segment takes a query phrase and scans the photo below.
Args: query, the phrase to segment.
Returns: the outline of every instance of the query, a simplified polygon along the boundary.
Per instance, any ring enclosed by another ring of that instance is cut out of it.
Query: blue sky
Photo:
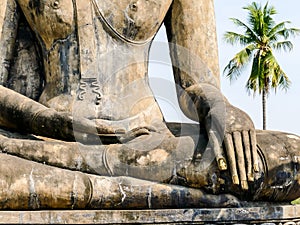
[[[241,48],[241,46],[232,46],[224,42],[223,36],[226,31],[238,31],[229,19],[231,17],[238,18],[246,22],[247,11],[241,8],[253,2],[246,0],[215,0],[215,9],[219,51],[219,60],[222,92],[229,100],[234,105],[240,108],[248,113],[252,119],[257,129],[262,129],[262,116],[261,97],[257,93],[255,97],[248,94],[245,88],[246,81],[249,75],[249,69],[246,69],[239,79],[230,84],[229,80],[222,75],[222,71],[229,61]],[[278,90],[276,96],[273,91],[267,99],[267,129],[284,131],[300,135],[300,71],[298,67],[300,64],[300,36],[290,39],[294,45],[293,51],[288,53],[282,52],[276,53],[277,60],[293,83],[287,92]],[[182,120],[183,116],[179,114],[173,95],[175,94],[173,91],[163,92],[168,86],[172,86],[168,79],[172,80],[171,70],[166,63],[152,63],[149,68],[150,80],[162,109],[168,120]],[[299,15],[300,2],[293,0],[269,0],[269,5],[273,5],[279,13],[273,17],[277,23],[288,20],[292,22],[290,26],[300,28],[300,13]],[[156,38],[156,43],[167,42],[162,28]],[[263,0],[257,2],[264,5],[267,2]],[[162,75],[165,80],[162,82]]]

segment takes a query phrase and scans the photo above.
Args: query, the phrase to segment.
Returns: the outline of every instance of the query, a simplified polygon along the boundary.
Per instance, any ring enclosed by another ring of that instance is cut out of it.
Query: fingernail
[[[221,159],[218,160],[218,166],[220,170],[227,170],[227,165],[225,160],[221,158]]]
[[[254,177],[253,173],[249,173],[247,174],[248,180],[249,181],[253,182],[254,181]]]
[[[233,175],[232,178],[232,180],[235,185],[239,185],[239,179],[237,175]]]
[[[254,166],[254,170],[255,172],[259,172],[259,168],[258,163],[255,163]]]
[[[248,190],[248,182],[246,180],[242,180],[241,182],[241,186],[243,190]]]

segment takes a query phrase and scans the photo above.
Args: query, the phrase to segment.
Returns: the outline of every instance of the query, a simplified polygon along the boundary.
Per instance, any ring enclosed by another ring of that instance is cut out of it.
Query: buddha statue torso
[[[148,83],[147,77],[148,52],[152,40],[161,25],[172,2],[171,0],[106,0],[102,1],[96,0],[85,1],[81,0],[17,0],[31,28],[35,33],[41,46],[43,57],[43,65],[45,73],[45,85],[39,101],[43,104],[61,111],[68,111],[80,116],[104,119],[115,121],[120,121],[132,118],[138,121],[130,123],[131,128],[138,124],[149,125],[153,119],[162,120],[162,116]]]

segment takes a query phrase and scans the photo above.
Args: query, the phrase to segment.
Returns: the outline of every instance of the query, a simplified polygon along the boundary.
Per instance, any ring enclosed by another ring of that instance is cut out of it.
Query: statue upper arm
[[[175,82],[185,89],[194,84],[201,83],[209,83],[215,86],[219,87],[219,76],[218,53],[216,34],[216,28],[214,16],[214,6],[212,0],[174,0],[166,18],[165,22],[170,49],[171,57],[174,69]]]

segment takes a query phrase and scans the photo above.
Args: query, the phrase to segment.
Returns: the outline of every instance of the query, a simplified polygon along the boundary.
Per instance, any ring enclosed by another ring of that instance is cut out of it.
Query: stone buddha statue
[[[49,0],[5,0],[0,3],[0,151],[0,209],[67,209],[84,208],[91,209],[118,208],[215,207],[238,206],[245,200],[262,201],[290,201],[300,196],[299,160],[300,148],[300,137],[286,133],[256,130],[247,114],[229,103],[220,90],[217,46],[213,4],[212,0]],[[168,124],[165,120],[149,85],[148,74],[149,49],[156,33],[163,23],[166,28],[178,100],[182,112],[198,125]]]

